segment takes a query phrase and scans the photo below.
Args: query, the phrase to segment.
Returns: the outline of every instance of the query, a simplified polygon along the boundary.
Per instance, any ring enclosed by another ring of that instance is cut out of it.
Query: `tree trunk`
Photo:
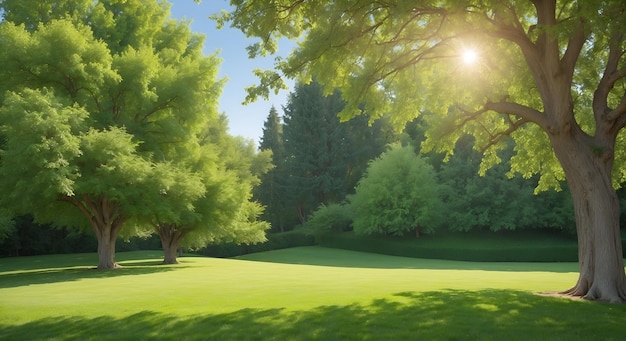
[[[166,264],[176,264],[180,263],[177,260],[177,255],[178,247],[171,246],[163,241],[162,242],[164,253],[164,259],[163,263]]]
[[[552,141],[555,152],[563,167],[574,203],[578,241],[578,253],[580,272],[578,281],[575,286],[564,293],[589,299],[616,303],[626,301],[626,282],[619,226],[619,202],[616,192],[612,186],[611,175],[613,158],[612,149],[608,147],[603,149],[593,148],[589,144],[573,138],[566,140]]]
[[[180,244],[184,236],[184,233],[182,229],[174,224],[159,224],[157,227],[157,231],[161,240],[162,246],[164,253],[164,264],[178,264],[177,257],[177,252],[180,246]]]
[[[98,230],[102,232],[97,234],[98,246],[98,270],[107,269],[114,269],[120,266],[115,262],[115,245],[117,234],[113,235],[110,228],[103,227]]]

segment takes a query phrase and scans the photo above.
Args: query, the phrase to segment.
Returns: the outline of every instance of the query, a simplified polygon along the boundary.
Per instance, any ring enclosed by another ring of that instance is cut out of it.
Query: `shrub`
[[[352,215],[350,207],[348,204],[340,204],[335,203],[327,205],[322,204],[313,214],[306,224],[307,228],[320,232],[328,230],[338,232],[350,231],[352,228]]]
[[[431,233],[439,223],[442,210],[442,204],[440,196],[440,186],[437,181],[434,169],[427,161],[415,153],[412,147],[406,146],[394,145],[391,149],[370,163],[365,175],[360,181],[356,189],[356,193],[349,198],[353,213],[353,224],[355,232],[359,234],[376,234],[402,236],[410,232],[419,231]]]

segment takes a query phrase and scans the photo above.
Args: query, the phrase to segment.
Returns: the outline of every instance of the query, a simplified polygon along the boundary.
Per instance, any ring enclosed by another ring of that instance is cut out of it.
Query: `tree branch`
[[[577,60],[580,54],[586,40],[587,36],[584,31],[585,21],[581,18],[577,24],[575,33],[571,35],[571,36],[568,42],[568,45],[561,61],[562,68],[565,71],[569,81],[571,83],[573,76]]]
[[[611,111],[608,106],[608,98],[609,94],[614,87],[617,81],[626,77],[626,68],[618,69],[620,60],[626,52],[620,48],[624,34],[619,33],[612,36],[609,46],[609,53],[606,66],[597,88],[593,96],[592,106],[597,123],[601,122],[605,119],[611,122],[615,120],[619,116],[624,113],[625,107],[624,98],[621,104],[615,109]]]
[[[485,104],[485,109],[494,111],[502,114],[511,115],[517,116],[523,119],[527,122],[532,122],[538,124],[541,128],[546,129],[548,125],[544,115],[540,111],[517,103],[501,101],[502,102],[490,102]]]

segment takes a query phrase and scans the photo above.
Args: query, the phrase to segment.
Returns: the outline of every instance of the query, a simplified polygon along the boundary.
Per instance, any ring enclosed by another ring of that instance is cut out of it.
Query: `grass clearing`
[[[538,296],[534,292],[563,290],[574,284],[577,278],[577,263],[479,263],[403,258],[316,247],[302,247],[248,255],[233,259],[183,257],[180,265],[161,265],[161,252],[131,252],[118,254],[118,261],[126,268],[110,271],[91,270],[96,258],[94,254],[64,255],[0,259],[0,339],[15,340],[335,340],[460,339],[501,340],[560,339],[564,340],[621,339],[626,332],[626,307]]]

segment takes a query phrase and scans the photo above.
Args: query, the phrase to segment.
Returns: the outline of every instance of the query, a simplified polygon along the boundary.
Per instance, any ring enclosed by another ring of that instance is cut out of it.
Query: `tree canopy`
[[[256,180],[252,174],[263,167],[264,162],[253,157],[253,148],[226,135],[227,124],[216,110],[223,82],[216,77],[220,61],[215,55],[205,56],[202,52],[203,37],[190,31],[189,22],[170,19],[169,5],[162,1],[117,0],[97,1],[0,1],[3,18],[0,28],[0,79],[0,127],[4,142],[0,162],[0,187],[3,193],[2,204],[14,214],[31,213],[39,223],[52,222],[60,226],[91,227],[98,239],[99,268],[114,268],[115,239],[121,234],[149,233],[156,222],[191,226],[219,224],[233,240],[248,242],[262,240],[266,226],[255,222],[261,208],[248,200]],[[215,219],[207,211],[229,216],[234,219]],[[215,197],[205,209],[200,200]],[[223,152],[227,150],[231,156],[225,158]]]
[[[232,0],[234,10],[214,17],[220,25],[229,24],[261,40],[248,48],[251,57],[275,52],[279,38],[299,39],[299,44],[286,59],[277,58],[275,70],[257,70],[261,84],[249,88],[249,101],[283,87],[282,77],[292,77],[307,81],[314,77],[323,85],[327,94],[340,88],[346,104],[340,115],[345,119],[364,113],[374,119],[386,113],[399,126],[428,110],[429,129],[425,148],[451,153],[458,137],[469,134],[475,138],[475,147],[484,153],[482,172],[500,161],[497,152],[506,146],[504,137],[509,136],[515,141],[515,154],[511,160],[511,170],[525,176],[540,175],[538,190],[560,186],[560,181],[567,180],[574,204],[579,242],[580,277],[577,283],[567,294],[615,302],[626,300],[626,281],[619,232],[619,203],[613,187],[624,180],[624,164],[624,135],[621,130],[626,124],[626,94],[623,84],[626,73],[626,11],[623,1],[558,1],[554,0],[512,1],[422,1],[418,3],[402,1],[331,1],[322,6],[310,2],[282,0],[270,4],[245,0]],[[471,65],[463,56],[467,50],[474,50],[477,57]]]

